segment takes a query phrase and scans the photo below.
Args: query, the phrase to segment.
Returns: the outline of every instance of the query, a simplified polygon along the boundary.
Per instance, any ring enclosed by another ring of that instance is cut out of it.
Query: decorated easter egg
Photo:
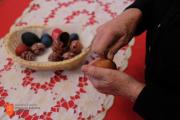
[[[112,69],[117,69],[116,64],[111,60],[103,58],[99,58],[97,59],[91,64],[97,67],[107,68]]]
[[[63,60],[67,60],[72,58],[76,55],[72,52],[68,51],[69,52],[65,52],[62,57],[63,57]]]
[[[83,47],[79,40],[75,40],[71,42],[70,47],[70,51],[76,54],[79,54],[81,51]]]
[[[48,60],[54,62],[55,62],[63,60],[63,58],[60,54],[56,52],[53,52],[49,55]]]
[[[21,38],[23,43],[28,46],[30,47],[31,46],[35,43],[40,42],[40,41],[39,37],[35,34],[31,32],[26,32],[22,34]]]
[[[35,54],[31,52],[33,51],[25,51],[21,54],[21,58],[28,61],[32,61],[35,60]]]
[[[79,37],[77,33],[74,33],[70,34],[70,39],[71,41],[75,40],[79,40]]]
[[[70,43],[70,38],[69,40],[70,36],[68,32],[62,32],[60,36],[59,35],[59,40],[63,42],[64,46],[68,47]]]
[[[20,44],[16,47],[15,52],[17,56],[19,56],[24,52],[30,49],[29,48],[29,47],[24,44]]]
[[[64,42],[58,41],[53,41],[52,48],[53,52],[55,52],[61,54],[64,52],[64,47],[62,46],[64,46],[63,43]]]
[[[52,31],[52,35],[51,35],[53,40],[58,40],[58,38],[63,31],[61,29],[57,28],[56,28]]]
[[[41,38],[41,42],[47,47],[50,47],[52,44],[52,37],[51,36],[47,34],[43,34]]]
[[[36,43],[31,46],[31,50],[34,54],[38,55],[42,54],[45,50],[46,46],[42,43]]]

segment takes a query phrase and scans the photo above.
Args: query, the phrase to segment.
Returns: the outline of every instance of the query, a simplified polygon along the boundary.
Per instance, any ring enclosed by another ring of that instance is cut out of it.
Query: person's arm
[[[126,8],[125,11],[129,9],[135,8],[140,10],[142,12],[141,23],[140,21],[137,27],[136,26],[136,30],[134,34],[134,35],[138,35],[145,31],[148,27],[151,21],[152,17],[153,1],[154,0],[136,0],[136,1]]]
[[[180,118],[179,116],[180,112],[179,107],[180,109],[180,94],[178,93],[179,89],[172,89],[172,86],[158,85],[148,85],[144,87],[139,96],[137,98],[134,107],[134,111],[136,112],[140,115],[145,119],[156,120],[166,120],[164,119],[171,120],[179,120]],[[179,83],[177,78],[176,77],[177,81],[177,85]]]

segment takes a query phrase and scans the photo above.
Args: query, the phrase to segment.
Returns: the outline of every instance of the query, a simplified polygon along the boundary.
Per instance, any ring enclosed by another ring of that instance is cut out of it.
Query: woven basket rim
[[[46,61],[48,62],[32,61],[28,61],[23,59],[18,56],[14,55],[16,54],[12,52],[9,47],[10,42],[11,38],[11,36],[15,33],[22,31],[23,29],[32,28],[42,28],[42,29],[50,26],[44,25],[27,25],[29,26],[17,27],[17,29],[14,29],[8,33],[4,39],[5,40],[4,45],[8,55],[14,60],[18,63],[23,65],[31,67],[35,67],[36,69],[36,67],[44,69],[43,68],[43,67],[48,68],[46,67],[54,68],[52,67],[57,68],[59,66],[67,64],[73,63],[73,62],[78,60],[85,56],[86,55],[87,55],[90,50],[89,46],[88,48],[84,48],[80,54],[70,59],[56,62]]]

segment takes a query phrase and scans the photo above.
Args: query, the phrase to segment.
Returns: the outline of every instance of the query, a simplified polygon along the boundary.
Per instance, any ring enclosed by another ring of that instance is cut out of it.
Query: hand
[[[120,15],[114,19],[102,25],[98,28],[97,27],[97,32],[91,47],[92,51],[93,51],[103,56],[105,56],[110,59],[113,59],[114,56],[117,51],[122,47],[126,45],[130,41],[133,36],[133,32],[134,32],[137,25],[140,20],[141,16],[141,11],[135,8],[132,8],[127,10]]]
[[[107,69],[93,66],[89,64],[90,65],[84,65],[82,68],[82,70],[85,74],[86,75],[90,76],[90,80],[94,86],[99,92],[107,94],[116,95],[120,95],[128,98],[132,100],[133,101],[135,101],[138,96],[144,87],[144,84],[140,83],[133,78],[122,72],[115,70]]]

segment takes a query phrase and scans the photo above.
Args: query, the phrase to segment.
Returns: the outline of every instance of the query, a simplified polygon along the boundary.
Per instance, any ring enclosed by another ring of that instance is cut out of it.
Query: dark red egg
[[[54,40],[58,40],[59,37],[63,31],[61,29],[57,28],[52,31],[52,35],[51,35],[53,39]]]
[[[15,52],[17,56],[19,56],[24,52],[29,50],[29,47],[24,44],[20,44],[16,47]]]

